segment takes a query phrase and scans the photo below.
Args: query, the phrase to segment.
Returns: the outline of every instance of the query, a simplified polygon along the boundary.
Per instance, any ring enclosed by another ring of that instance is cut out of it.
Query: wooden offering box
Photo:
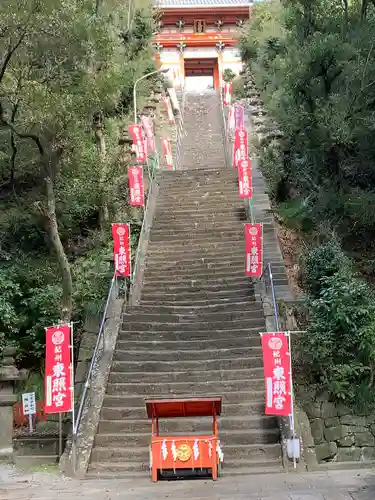
[[[221,398],[198,398],[193,399],[151,400],[146,400],[146,408],[148,417],[152,420],[152,430],[150,456],[150,465],[152,481],[157,482],[160,474],[166,472],[171,476],[180,477],[183,471],[198,472],[206,470],[211,474],[213,480],[217,480],[220,463],[223,459],[218,433],[217,416],[221,415]],[[185,417],[212,417],[212,434],[202,435],[191,434],[187,435],[173,435],[159,434],[159,419],[183,418]]]

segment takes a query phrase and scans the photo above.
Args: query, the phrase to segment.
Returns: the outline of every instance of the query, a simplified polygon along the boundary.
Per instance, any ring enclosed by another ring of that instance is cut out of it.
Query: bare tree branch
[[[33,141],[36,145],[41,156],[44,156],[45,152],[40,139],[36,134],[30,133],[25,133],[19,132],[13,124],[7,121],[4,108],[0,102],[0,125],[7,129],[11,131],[17,136],[22,139],[28,139]]]
[[[27,30],[24,30],[24,31],[19,38],[17,42],[13,46],[9,45],[8,49],[1,63],[0,70],[0,82],[1,82],[5,74],[8,65],[13,55],[18,48],[21,44],[26,36]]]

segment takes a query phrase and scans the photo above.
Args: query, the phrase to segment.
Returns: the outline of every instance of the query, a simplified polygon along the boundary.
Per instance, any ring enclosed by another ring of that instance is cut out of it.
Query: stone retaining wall
[[[333,403],[325,401],[319,401],[314,403],[305,405],[305,410],[308,416],[311,427],[311,433],[314,440],[316,456],[318,463],[333,462],[363,462],[375,460],[375,413],[359,415],[354,415],[350,409],[343,405],[337,405]]]

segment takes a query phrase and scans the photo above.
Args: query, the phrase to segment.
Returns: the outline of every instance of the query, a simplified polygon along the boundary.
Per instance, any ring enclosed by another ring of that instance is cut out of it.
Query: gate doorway
[[[199,79],[202,83],[205,76],[204,80],[208,82],[207,86],[211,86],[216,89],[220,88],[219,87],[219,82],[218,59],[216,58],[184,58],[185,73],[185,77],[191,81],[190,79],[194,77],[201,77]]]

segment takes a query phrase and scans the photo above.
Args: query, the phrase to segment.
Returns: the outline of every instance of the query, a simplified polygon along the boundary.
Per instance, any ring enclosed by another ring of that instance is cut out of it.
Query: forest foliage
[[[270,116],[282,133],[282,138],[269,144],[263,152],[262,167],[279,214],[284,223],[301,233],[311,248],[302,263],[303,276],[302,284],[308,296],[308,331],[304,338],[305,346],[304,356],[306,365],[312,367],[307,380],[336,398],[355,404],[374,402],[375,334],[373,288],[362,279],[374,280],[375,272],[375,2],[367,0],[273,0],[253,7],[251,19],[239,41],[242,58],[252,74]]]
[[[135,79],[154,69],[151,51],[153,24],[151,8],[136,1],[129,17],[126,2],[113,0],[2,0],[0,8],[0,331],[0,345],[10,341],[16,344],[18,365],[34,368],[40,365],[44,349],[44,327],[62,320],[75,320],[80,326],[86,313],[99,307],[107,293],[110,277],[110,223],[114,217],[128,218],[123,186],[125,169],[118,138],[129,122],[128,116],[132,106],[132,92]],[[147,82],[139,90],[147,93]]]

